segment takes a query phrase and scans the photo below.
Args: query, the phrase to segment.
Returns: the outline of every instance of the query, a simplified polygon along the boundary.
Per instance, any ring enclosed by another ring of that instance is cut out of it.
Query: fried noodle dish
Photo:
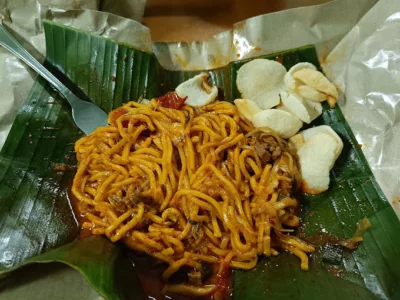
[[[78,168],[71,190],[79,202],[86,220],[82,226],[91,229],[92,234],[106,236],[113,242],[121,241],[130,248],[149,255],[165,263],[167,267],[161,277],[165,281],[164,292],[195,296],[216,295],[222,291],[217,280],[206,285],[200,274],[205,265],[214,265],[217,279],[227,268],[250,269],[255,268],[259,256],[276,256],[282,250],[292,253],[300,259],[302,269],[308,270],[308,253],[314,252],[314,247],[293,235],[295,228],[299,226],[299,201],[293,196],[302,181],[296,157],[290,153],[286,141],[267,129],[256,129],[240,115],[235,105],[227,102],[216,101],[199,108],[186,105],[176,95],[175,102],[166,102],[164,98],[153,99],[147,104],[130,102],[109,114],[109,126],[99,128],[93,133],[78,140],[75,145],[78,161]],[[187,268],[189,281],[181,283],[169,283],[168,279],[182,267]]]

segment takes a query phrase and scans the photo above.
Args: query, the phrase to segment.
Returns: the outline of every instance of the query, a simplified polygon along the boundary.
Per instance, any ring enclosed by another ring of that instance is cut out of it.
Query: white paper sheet
[[[362,19],[336,47],[328,57],[323,65],[324,69],[328,76],[336,82],[345,93],[346,102],[338,102],[358,141],[380,186],[388,200],[393,206],[396,212],[400,216],[400,99],[400,0],[380,0]]]

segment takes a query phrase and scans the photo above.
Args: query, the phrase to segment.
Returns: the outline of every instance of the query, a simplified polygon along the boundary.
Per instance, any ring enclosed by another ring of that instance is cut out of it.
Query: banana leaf
[[[74,174],[76,162],[73,146],[75,141],[83,135],[73,123],[68,105],[52,89],[44,80],[38,78],[17,117],[0,155],[0,278],[0,283],[6,281],[12,270],[29,263],[56,261],[65,263],[81,272],[98,292],[108,299],[145,299],[136,272],[121,246],[113,244],[103,237],[93,237],[77,240],[79,229],[68,198],[69,188]],[[375,180],[364,156],[339,107],[331,110],[324,104],[324,113],[311,125],[328,124],[340,135],[344,143],[344,148],[331,173],[330,190],[317,196],[302,195],[302,224],[300,234],[307,238],[323,232],[342,237],[351,237],[355,230],[355,224],[366,216],[372,224],[372,228],[364,234],[364,240],[354,252],[342,252],[336,262],[324,260],[327,249],[322,246],[311,258],[309,272],[300,270],[298,258],[283,252],[278,257],[262,258],[255,269],[250,271],[236,271],[234,275],[234,299],[318,299],[322,297],[329,299],[400,299],[400,240],[398,236],[400,223]],[[46,66],[77,94],[97,104],[107,112],[130,100],[155,97],[174,89],[181,82],[200,72],[173,72],[162,69],[154,55],[111,40],[60,25],[46,20],[44,24],[47,53]],[[236,71],[246,61],[239,61],[222,68],[208,71],[211,82],[220,89],[220,96],[230,101],[239,96],[236,86]],[[316,51],[312,45],[262,57],[269,59],[278,59],[288,68],[298,62],[307,61],[319,66]]]

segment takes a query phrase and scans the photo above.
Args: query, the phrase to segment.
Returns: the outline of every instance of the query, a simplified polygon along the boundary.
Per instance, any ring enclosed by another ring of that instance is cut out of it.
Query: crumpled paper
[[[333,50],[323,63],[324,72],[344,91],[346,101],[338,102],[365,155],[378,183],[400,218],[400,45],[399,41],[400,25],[400,1],[394,0],[380,0],[361,20]]]
[[[346,100],[339,103],[356,136],[379,183],[389,201],[394,205],[396,211],[400,216],[400,205],[395,200],[400,194],[400,152],[396,138],[400,133],[399,118],[400,114],[399,103],[400,94],[397,90],[399,80],[400,50],[396,38],[400,28],[400,2],[392,0],[381,0],[374,6],[377,0],[338,0],[322,5],[294,9],[251,18],[234,25],[232,30],[220,34],[205,42],[181,43],[151,43],[149,30],[138,22],[102,12],[82,9],[102,9],[134,18],[140,22],[144,12],[145,0],[125,1],[112,6],[112,0],[104,1],[76,0],[68,3],[58,0],[40,0],[42,6],[31,0],[6,1],[0,0],[0,12],[11,31],[38,59],[43,59],[45,48],[41,25],[41,18],[51,19],[76,28],[85,30],[132,45],[146,51],[153,50],[164,67],[171,70],[185,70],[217,68],[235,60],[249,58],[310,44],[315,44],[323,67],[329,78],[335,82],[346,95]],[[0,87],[5,92],[0,95],[0,146],[2,146],[21,103],[27,96],[35,74],[11,55],[0,49]]]
[[[308,7],[302,7],[278,12],[254,17],[235,24],[232,30],[218,34],[206,42],[153,43],[153,49],[163,67],[170,70],[192,70],[211,69],[221,67],[232,61],[244,59],[277,52],[312,44],[316,46],[319,57],[326,57],[337,44],[357,23],[364,14],[375,4],[376,0],[338,0],[324,4]]]

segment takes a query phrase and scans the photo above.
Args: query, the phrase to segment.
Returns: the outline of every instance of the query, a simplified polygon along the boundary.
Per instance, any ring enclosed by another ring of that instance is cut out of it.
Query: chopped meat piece
[[[256,153],[260,158],[263,163],[266,163],[271,162],[271,155],[267,150],[267,146],[265,143],[261,143],[258,141],[254,144],[254,148]]]
[[[252,143],[257,154],[263,162],[263,163],[267,163],[273,161],[277,159],[281,156],[282,152],[282,150],[279,144],[275,139],[273,136],[267,135],[260,132],[256,132],[253,137],[254,139]]]
[[[279,189],[281,194],[286,196],[289,197],[290,197],[292,188],[292,181],[290,182],[285,180],[281,180],[279,183]]]
[[[267,152],[268,150],[271,154],[273,160],[275,160],[281,155],[282,151],[282,150],[277,142],[273,137],[269,136],[264,139],[264,141],[267,145]]]

